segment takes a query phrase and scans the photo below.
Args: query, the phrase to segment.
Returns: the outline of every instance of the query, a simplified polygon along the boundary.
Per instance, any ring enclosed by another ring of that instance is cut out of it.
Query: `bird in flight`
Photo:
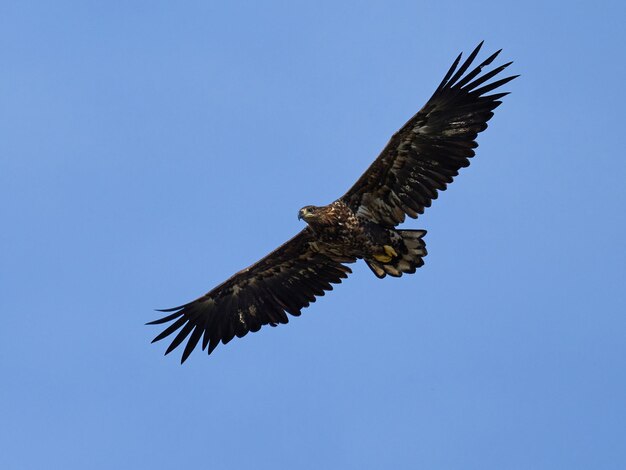
[[[377,158],[346,194],[326,206],[304,206],[297,214],[307,225],[301,232],[253,265],[240,271],[199,298],[181,306],[164,310],[168,315],[147,324],[154,325],[173,322],[152,341],[158,341],[178,332],[164,354],[169,353],[186,340],[181,362],[185,361],[201,340],[202,348],[210,354],[221,341],[225,345],[234,338],[258,331],[264,324],[274,326],[288,322],[288,315],[299,316],[302,310],[351,273],[347,265],[361,258],[378,278],[413,273],[424,264],[423,258],[427,253],[424,240],[425,230],[407,230],[395,229],[407,216],[417,218],[446,187],[475,154],[477,135],[487,128],[487,123],[507,92],[492,92],[518,76],[510,76],[489,82],[512,63],[507,63],[483,73],[501,51],[496,52],[471,69],[482,45],[482,41],[461,65],[461,54],[457,57],[430,99],[390,140]]]

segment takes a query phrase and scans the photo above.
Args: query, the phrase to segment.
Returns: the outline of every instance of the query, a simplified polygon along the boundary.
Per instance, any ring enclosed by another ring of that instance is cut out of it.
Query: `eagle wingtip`
[[[165,309],[155,309],[155,311],[160,312],[167,313],[176,311],[181,309],[188,305],[189,304],[187,304],[179,306]]]

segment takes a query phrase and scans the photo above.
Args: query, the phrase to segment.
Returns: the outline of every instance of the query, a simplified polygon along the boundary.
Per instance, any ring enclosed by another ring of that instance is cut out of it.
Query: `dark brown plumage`
[[[183,363],[202,338],[202,348],[211,353],[220,342],[226,344],[235,336],[241,337],[268,324],[272,326],[288,322],[287,313],[298,317],[303,309],[352,272],[345,264],[362,258],[378,277],[395,276],[413,272],[422,265],[426,251],[423,239],[425,230],[396,230],[396,226],[404,221],[406,215],[415,218],[442,192],[475,153],[477,134],[486,129],[488,121],[506,93],[487,94],[516,77],[511,76],[485,84],[507,67],[510,62],[481,75],[483,68],[491,64],[500,51],[493,54],[472,70],[467,72],[481,48],[482,42],[459,67],[461,54],[457,58],[441,83],[424,107],[394,135],[378,157],[349,191],[335,202],[323,207],[307,206],[301,209],[299,215],[308,225],[304,230],[255,264],[239,272],[201,297],[187,304],[163,311],[171,314],[148,324],[172,323],[152,341],[158,341],[177,332],[166,354],[187,340],[182,356]]]

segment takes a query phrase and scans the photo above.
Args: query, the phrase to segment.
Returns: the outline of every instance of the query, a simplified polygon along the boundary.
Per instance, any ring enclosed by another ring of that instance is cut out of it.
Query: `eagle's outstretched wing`
[[[457,70],[462,55],[459,55],[441,83],[424,107],[405,124],[390,140],[379,156],[349,191],[341,198],[352,210],[377,223],[392,227],[404,221],[406,215],[415,218],[437,197],[437,191],[443,191],[458,173],[461,167],[467,167],[477,145],[475,140],[478,133],[487,128],[487,122],[493,115],[493,110],[501,103],[500,99],[508,93],[487,94],[518,76],[511,76],[483,85],[511,64],[510,62],[481,75],[483,68],[489,65],[501,51],[496,52],[471,71],[466,73],[482,46],[482,41]]]
[[[208,348],[209,355],[220,342],[227,344],[234,336],[242,337],[250,331],[257,332],[265,324],[275,325],[289,322],[285,312],[295,316],[300,315],[300,310],[315,301],[315,296],[323,296],[326,290],[332,290],[332,283],[339,283],[352,271],[342,263],[356,261],[351,258],[339,258],[318,252],[313,245],[315,241],[311,234],[310,229],[306,228],[290,240],[253,265],[239,272],[201,297],[187,304],[171,309],[161,310],[172,314],[147,324],[159,324],[174,321],[152,341],[158,341],[180,330],[166,351],[166,355],[188,338],[182,357],[181,363],[185,361],[202,337],[202,349]]]

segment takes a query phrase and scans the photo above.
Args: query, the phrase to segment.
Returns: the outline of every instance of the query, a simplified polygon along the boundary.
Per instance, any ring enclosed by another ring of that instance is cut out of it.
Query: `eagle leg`
[[[397,257],[398,255],[397,253],[392,246],[388,245],[384,245],[383,247],[385,251],[386,254],[392,257]]]
[[[399,256],[397,254],[397,253],[392,246],[388,245],[384,245],[383,248],[384,248],[385,254],[377,254],[373,255],[376,260],[383,263],[387,263],[393,259],[393,257]]]

